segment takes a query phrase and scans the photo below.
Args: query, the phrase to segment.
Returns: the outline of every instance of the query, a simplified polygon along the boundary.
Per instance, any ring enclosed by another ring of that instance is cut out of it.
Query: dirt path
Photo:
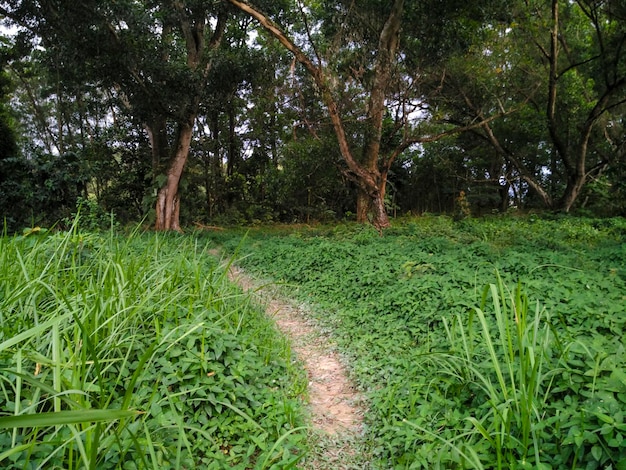
[[[309,380],[309,406],[313,430],[311,439],[316,447],[307,459],[304,469],[350,469],[363,468],[363,457],[355,447],[358,437],[362,434],[363,414],[361,398],[348,378],[344,367],[337,352],[332,350],[327,339],[307,316],[305,311],[277,296],[273,288],[259,288],[259,283],[235,266],[231,266],[228,274],[231,281],[235,282],[245,291],[254,294],[265,307],[267,315],[274,319],[280,331],[290,339],[293,350],[306,369]]]

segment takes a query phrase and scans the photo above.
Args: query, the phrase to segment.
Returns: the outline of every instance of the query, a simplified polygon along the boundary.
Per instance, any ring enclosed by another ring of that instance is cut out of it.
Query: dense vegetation
[[[126,224],[146,218],[160,229],[175,229],[196,223],[214,225],[248,222],[370,219],[382,227],[388,214],[466,211],[476,214],[505,212],[514,206],[607,216],[626,214],[624,112],[626,100],[626,13],[623,2],[583,0],[451,2],[393,0],[256,1],[220,0],[210,1],[60,0],[43,5],[29,0],[1,0],[0,5],[0,213],[11,232],[33,225],[51,225],[72,213],[78,198],[88,199]]]
[[[349,225],[251,230],[241,248],[241,264],[260,275],[283,284],[285,293],[308,304],[321,325],[328,329],[352,365],[352,375],[369,397],[368,448],[375,468],[622,468],[626,463],[626,423],[623,416],[626,405],[626,336],[626,225],[623,219],[589,219],[518,217],[453,222],[451,218],[430,216],[398,222],[381,238],[372,228]],[[239,244],[239,237],[219,236],[231,248]]]
[[[8,468],[263,467],[295,465],[306,453],[301,402],[307,379],[290,361],[289,348],[254,307],[226,281],[225,269],[206,253],[217,241],[233,253],[241,243],[241,263],[261,276],[286,284],[285,292],[306,302],[353,364],[352,374],[370,401],[367,438],[359,455],[377,468],[626,468],[626,388],[624,339],[626,266],[626,181],[626,4],[619,0],[487,0],[479,2],[428,0],[82,0],[0,0],[0,373],[0,462]],[[218,231],[171,236],[133,231],[139,224],[166,232],[196,227]],[[314,227],[274,228],[263,223],[313,223]],[[245,237],[235,226],[260,225]]]
[[[0,240],[0,405],[0,459],[4,468],[55,466],[66,468],[174,468],[201,466],[208,468],[288,468],[307,457],[306,419],[301,406],[308,379],[291,360],[289,347],[259,311],[227,281],[225,270],[208,251],[219,245],[236,254],[238,262],[262,278],[278,281],[284,294],[300,300],[348,359],[352,376],[367,398],[366,433],[354,458],[362,468],[621,468],[626,462],[626,375],[625,326],[626,296],[626,225],[623,219],[588,219],[532,215],[460,220],[439,216],[398,219],[382,238],[374,228],[360,225],[273,227],[177,235],[79,231],[76,220],[67,233],[34,230]],[[97,222],[86,216],[82,225]]]
[[[285,468],[305,455],[302,400],[307,378],[292,364],[289,346],[278,334],[269,320],[226,280],[224,268],[207,251],[211,246],[188,237],[139,234],[120,236],[113,233],[98,235],[74,231],[50,235],[35,231],[24,236],[0,239],[0,465],[4,468],[123,469],[142,468],[269,468],[273,465]]]

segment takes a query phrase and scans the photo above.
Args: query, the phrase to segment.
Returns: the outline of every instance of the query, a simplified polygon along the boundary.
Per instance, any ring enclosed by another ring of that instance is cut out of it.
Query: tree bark
[[[228,121],[228,136],[227,169],[227,176],[232,177],[235,172],[237,165],[237,159],[238,155],[236,143],[236,136],[235,121],[234,106],[231,99],[227,107]]]
[[[372,87],[369,91],[370,95],[367,116],[366,141],[364,147],[363,162],[357,161],[348,142],[340,113],[325,74],[328,72],[321,63],[317,65],[267,16],[250,5],[239,0],[227,0],[234,6],[257,20],[261,26],[294,55],[296,61],[302,64],[309,73],[320,90],[322,99],[328,111],[331,122],[337,138],[341,155],[347,166],[346,175],[358,185],[357,204],[357,221],[362,222],[368,221],[368,215],[372,216],[371,222],[378,230],[391,226],[384,204],[386,177],[390,160],[384,163],[382,172],[379,168],[381,132],[385,105],[385,98],[391,73],[391,65],[398,47],[398,38],[403,12],[404,0],[395,0],[380,35]]]
[[[167,178],[164,186],[158,191],[156,209],[156,215],[155,230],[172,230],[181,231],[179,219],[180,207],[180,199],[178,191],[180,179],[188,157],[195,119],[195,114],[185,123],[180,125],[176,150],[175,154],[167,172]]]
[[[368,194],[363,190],[359,188],[357,191],[356,206],[356,216],[357,222],[363,223],[368,220],[368,214],[370,211],[370,198]]]
[[[568,213],[577,199],[584,184],[586,179],[584,175],[581,177],[577,175],[573,175],[572,177],[568,178],[568,183],[566,187],[566,190],[560,202],[560,207],[562,211]]]

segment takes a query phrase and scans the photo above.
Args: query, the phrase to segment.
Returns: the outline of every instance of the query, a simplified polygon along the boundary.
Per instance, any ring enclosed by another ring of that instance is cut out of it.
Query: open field
[[[216,233],[211,235],[237,256],[241,265],[258,276],[282,284],[282,293],[304,302],[352,364],[351,373],[369,399],[368,434],[362,450],[370,453],[374,468],[624,468],[626,464],[626,422],[625,324],[626,320],[626,223],[625,219],[527,218],[497,218],[456,222],[446,217],[425,217],[397,222],[382,238],[369,226],[253,228],[241,243],[243,232]]]

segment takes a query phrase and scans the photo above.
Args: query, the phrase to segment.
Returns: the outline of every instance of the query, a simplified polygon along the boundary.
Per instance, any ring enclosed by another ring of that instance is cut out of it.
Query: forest
[[[0,467],[10,469],[373,469],[626,469],[626,2],[622,0],[420,0],[0,0],[0,441]],[[319,352],[338,359],[356,418],[337,433],[321,428],[313,407],[316,381],[334,382],[338,375],[317,377],[311,367]],[[280,327],[279,313],[302,330],[297,338]]]
[[[354,220],[387,227],[391,215],[432,213],[484,215],[519,210],[543,210],[601,216],[624,215],[626,61],[625,42],[626,6],[618,0],[488,2],[281,1],[246,3],[238,1],[72,1],[38,2],[11,0],[1,2],[2,34],[0,205],[8,232],[34,226],[50,226],[70,216],[81,202],[106,215],[112,212],[122,224],[143,220],[162,231],[186,226],[249,223]]]

